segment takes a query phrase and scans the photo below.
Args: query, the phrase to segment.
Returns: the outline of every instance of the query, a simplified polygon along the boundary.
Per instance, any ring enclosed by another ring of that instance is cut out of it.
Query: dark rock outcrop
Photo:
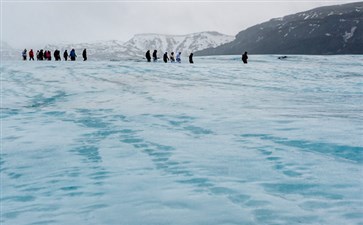
[[[329,6],[316,8],[308,11],[286,16],[281,18],[277,18],[251,27],[238,33],[235,40],[215,48],[209,48],[195,53],[195,55],[225,55],[240,54],[246,51],[252,54],[348,54],[363,54],[363,2]]]

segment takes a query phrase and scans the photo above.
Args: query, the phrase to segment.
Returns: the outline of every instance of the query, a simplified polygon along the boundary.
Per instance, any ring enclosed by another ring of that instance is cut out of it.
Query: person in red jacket
[[[34,62],[34,53],[32,48],[29,52],[29,61],[33,60]]]

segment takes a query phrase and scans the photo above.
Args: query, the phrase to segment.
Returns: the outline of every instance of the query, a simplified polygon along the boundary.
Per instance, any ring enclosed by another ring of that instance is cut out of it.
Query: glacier
[[[245,224],[337,224],[363,224],[363,90],[363,55],[325,56],[307,56],[295,55],[279,61],[275,55],[250,55],[249,64],[243,65],[239,56],[195,57],[193,65],[186,63],[186,57],[181,64],[122,61],[53,62],[6,61],[1,66],[1,199],[1,224],[129,224]]]

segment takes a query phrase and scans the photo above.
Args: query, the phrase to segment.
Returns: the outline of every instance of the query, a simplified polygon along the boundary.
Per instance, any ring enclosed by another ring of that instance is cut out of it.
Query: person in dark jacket
[[[39,60],[41,60],[42,61],[44,57],[44,53],[42,48],[39,53]]]
[[[244,64],[247,64],[247,58],[248,60],[247,52],[245,52],[242,56],[242,60]]]
[[[60,61],[61,60],[60,53],[60,52],[57,48],[54,52],[54,55],[55,61]]]
[[[27,60],[27,51],[25,48],[22,53],[22,56],[24,61]]]
[[[156,62],[158,58],[157,57],[157,50],[154,50],[153,55],[152,53],[153,59],[153,61]]]
[[[82,56],[85,62],[87,59],[87,53],[85,48],[82,53]]]
[[[171,52],[170,59],[171,63],[174,63],[175,61],[175,59],[174,52]]]
[[[77,56],[74,49],[72,49],[69,55],[71,59],[71,61],[75,61]]]
[[[68,57],[68,53],[66,49],[63,54],[64,60],[67,61]]]
[[[163,60],[166,64],[169,60],[169,58],[167,52],[165,52],[163,56]]]
[[[151,59],[150,50],[148,50],[145,55],[145,56],[147,60],[147,62],[151,62]]]
[[[194,63],[193,60],[193,54],[192,52],[189,56],[189,61],[192,65]]]

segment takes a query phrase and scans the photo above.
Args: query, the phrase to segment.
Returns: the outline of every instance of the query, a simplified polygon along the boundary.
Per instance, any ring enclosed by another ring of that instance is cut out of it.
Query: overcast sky
[[[310,1],[294,0],[264,1],[260,0],[254,1],[235,0],[231,1],[206,1],[202,0],[196,1],[125,1],[56,1],[6,0],[1,2],[1,39],[16,48],[33,48],[42,47],[47,44],[90,42],[104,40],[116,40],[127,41],[135,34],[144,33],[185,34],[203,31],[216,31],[234,36],[240,31],[269,19],[299,12],[321,6],[357,2],[348,0],[332,1]]]

